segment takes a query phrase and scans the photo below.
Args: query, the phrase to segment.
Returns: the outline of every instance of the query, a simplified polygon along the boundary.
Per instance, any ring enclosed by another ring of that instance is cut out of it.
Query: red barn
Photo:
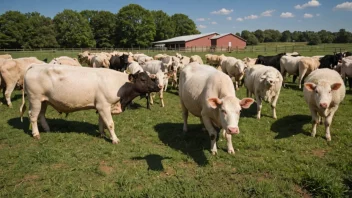
[[[233,48],[244,49],[246,46],[246,40],[245,40],[241,37],[231,33],[226,33],[228,34],[223,34],[215,36],[211,38],[211,46],[214,47],[230,48],[235,49]]]
[[[246,44],[246,41],[242,38],[231,33],[227,34],[223,34],[219,35],[218,33],[214,32],[210,33],[202,34],[183,36],[177,37],[165,40],[154,42],[153,43],[154,46],[159,47],[165,47],[169,49],[176,48],[176,49],[180,48],[201,47],[221,47],[226,48],[230,45],[232,49],[236,48],[237,47],[240,49],[245,48]]]

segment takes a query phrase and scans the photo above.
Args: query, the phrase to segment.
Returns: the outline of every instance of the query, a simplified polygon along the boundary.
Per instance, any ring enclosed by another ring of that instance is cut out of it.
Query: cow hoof
[[[315,137],[316,134],[313,134],[312,132],[311,137]]]
[[[12,109],[13,108],[12,104],[9,104],[8,107]]]
[[[331,137],[326,137],[328,142],[332,141],[331,140]]]
[[[231,149],[227,151],[229,152],[227,153],[231,154],[235,154],[235,151],[232,149]]]
[[[117,144],[121,141],[118,139],[116,140],[112,140],[113,145],[114,144]]]
[[[260,116],[257,116],[257,119],[260,120]]]
[[[40,140],[40,135],[36,135],[32,137],[35,138],[33,139]]]
[[[217,151],[212,151],[212,155],[215,155],[213,156],[217,155]]]
[[[273,119],[277,119],[277,116],[274,116]]]

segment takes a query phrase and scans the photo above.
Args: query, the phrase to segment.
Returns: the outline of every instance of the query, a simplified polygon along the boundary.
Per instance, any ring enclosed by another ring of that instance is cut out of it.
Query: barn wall
[[[228,35],[227,35],[217,39],[217,47],[220,47],[227,48],[229,44],[230,41],[232,45],[232,49],[235,49],[237,47],[240,49],[242,49],[246,47],[246,42],[230,34]]]
[[[197,39],[190,41],[186,42],[186,47],[209,47],[211,46],[211,42],[210,38],[211,38],[216,35],[218,34],[213,34],[211,35]]]

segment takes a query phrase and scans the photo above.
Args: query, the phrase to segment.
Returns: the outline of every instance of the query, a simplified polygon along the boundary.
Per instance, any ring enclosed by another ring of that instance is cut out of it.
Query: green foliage
[[[283,32],[282,31],[282,35],[280,41],[283,42],[291,42],[292,38],[291,40],[291,32],[287,30]]]
[[[308,45],[318,45],[322,43],[320,37],[318,33],[313,33],[309,36],[309,40]]]
[[[265,35],[263,31],[258,29],[258,30],[255,31],[254,34],[260,43],[263,43],[265,39]]]
[[[277,30],[267,29],[269,30],[266,30],[264,31],[265,39],[264,41],[267,42],[277,42],[279,41],[281,37],[281,33]]]
[[[88,20],[82,17],[78,12],[71,10],[66,9],[62,12],[56,15],[53,20],[57,34],[56,38],[61,47],[95,47],[96,42],[94,40],[92,31],[89,25]]]
[[[84,10],[79,13],[84,17],[84,18],[88,20],[89,23],[91,23],[91,19],[99,13],[99,11],[93,10]]]
[[[116,15],[110,12],[106,11],[100,11],[94,14],[90,19],[90,23],[94,36],[94,38],[96,42],[96,47],[100,48],[104,48],[105,47],[110,48],[114,47],[115,40],[116,20]]]
[[[247,30],[243,30],[241,33],[241,37],[246,40],[248,40],[248,39],[251,34],[252,33]]]
[[[327,168],[322,168],[314,167],[307,171],[307,172],[303,177],[301,183],[303,187],[307,189],[310,193],[316,197],[345,197],[345,194],[348,190],[344,184],[341,178],[336,176],[333,171]]]
[[[156,26],[153,19],[151,12],[136,4],[130,4],[121,8],[117,14],[116,26],[116,30],[117,46],[120,47],[129,47],[133,46],[138,47],[138,46],[142,47],[146,47],[150,46],[153,40],[156,33]]]
[[[37,12],[31,12],[33,13],[28,13],[26,14],[27,18],[27,29],[25,33],[25,42],[23,47],[26,48],[42,48],[55,47],[59,47],[55,37],[55,31],[54,26],[52,20],[48,17],[46,17]]]
[[[324,43],[332,43],[335,39],[335,37],[333,33],[329,31],[323,30],[322,30],[318,32],[318,34],[323,44]]]
[[[180,36],[196,34],[198,34],[200,33],[197,29],[196,25],[193,20],[192,20],[186,15],[177,13],[171,16],[171,19],[175,25],[175,31],[174,35],[175,37]]]
[[[251,34],[248,36],[247,43],[247,45],[258,45],[259,43],[259,42],[255,35]]]
[[[27,23],[25,15],[17,11],[8,11],[6,12],[0,16],[0,48],[22,48],[24,43],[25,43],[25,35],[27,30],[27,26],[26,23]]]
[[[340,29],[339,32],[336,33],[336,37],[334,42],[337,43],[351,43],[352,41],[352,33],[347,31],[344,29]]]
[[[171,17],[161,10],[157,10],[159,11],[151,11],[156,27],[156,34],[154,38],[154,41],[158,41],[168,39],[173,37],[175,33],[175,24],[171,19]]]

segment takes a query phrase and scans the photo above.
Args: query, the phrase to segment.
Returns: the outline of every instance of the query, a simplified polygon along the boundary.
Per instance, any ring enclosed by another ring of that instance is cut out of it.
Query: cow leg
[[[203,123],[202,117],[200,117],[200,121],[202,126],[202,131],[205,132],[206,130],[205,126],[204,125],[204,121]]]
[[[6,85],[6,89],[4,93],[4,97],[6,98],[7,104],[10,108],[12,108],[11,97],[11,95],[14,89],[15,89],[16,83],[9,83]]]
[[[223,133],[226,138],[227,142],[228,153],[230,154],[234,154],[235,153],[232,142],[232,135],[225,132],[227,131],[224,129],[223,128]]]
[[[283,87],[286,87],[286,82],[285,84],[286,80],[285,82],[287,72],[283,69],[281,69],[281,73],[283,78]]]
[[[316,129],[317,125],[319,122],[319,117],[316,110],[315,110],[311,108],[310,108],[312,119],[312,129],[311,136],[314,137],[315,137],[316,133]]]
[[[147,109],[151,110],[149,109],[151,109],[150,106],[150,98],[149,97],[150,93],[148,93],[146,94],[147,104]]]
[[[49,132],[50,130],[50,128],[45,117],[46,110],[48,105],[47,102],[44,101],[43,103],[42,101],[41,108],[39,115],[39,121],[41,125],[45,132]]]
[[[293,75],[293,79],[292,81],[294,84],[297,78],[297,75]]]
[[[38,117],[41,111],[41,105],[42,107],[41,101],[37,99],[33,99],[29,98],[29,115],[30,123],[32,126],[32,134],[35,139],[40,139],[39,128],[38,130],[38,125],[37,120],[38,122]]]
[[[261,97],[260,99],[259,94],[256,94],[256,98],[257,108],[257,119],[260,119],[261,117],[262,102]]]
[[[302,82],[305,75],[307,71],[307,68],[303,68],[302,71],[300,68],[299,73],[299,88],[301,89]]]
[[[104,122],[100,114],[98,120],[99,118],[99,131],[101,135],[101,137],[105,137],[105,130],[104,132],[105,127]]]
[[[330,113],[325,119],[325,125],[326,137],[327,141],[331,141],[330,128],[332,121],[334,115],[338,108],[338,106],[334,106],[336,107],[331,108],[331,112]]]
[[[150,104],[153,105],[153,93],[149,93],[149,96]]]
[[[116,144],[120,142],[120,141],[117,137],[114,130],[114,124],[111,113],[110,114],[110,109],[109,107],[105,107],[107,108],[98,109],[99,114],[105,125],[108,129],[109,130],[113,145],[114,144]]]
[[[188,116],[188,110],[184,105],[182,101],[181,100],[182,115],[184,123],[183,127],[183,131],[185,134],[188,130],[187,124]]]
[[[211,143],[210,150],[211,148],[212,155],[216,155],[217,153],[217,144],[216,146],[217,133],[215,129],[212,124],[212,122],[209,117],[205,116],[202,115],[202,117],[205,127],[206,128],[208,132],[210,137]]]
[[[352,77],[348,77],[349,87],[350,90],[352,90]]]
[[[161,107],[164,107],[163,94],[163,90],[162,88],[159,92],[159,96],[161,103]]]
[[[275,119],[277,119],[276,110],[276,106],[280,91],[279,89],[273,100],[271,106],[274,120]]]

